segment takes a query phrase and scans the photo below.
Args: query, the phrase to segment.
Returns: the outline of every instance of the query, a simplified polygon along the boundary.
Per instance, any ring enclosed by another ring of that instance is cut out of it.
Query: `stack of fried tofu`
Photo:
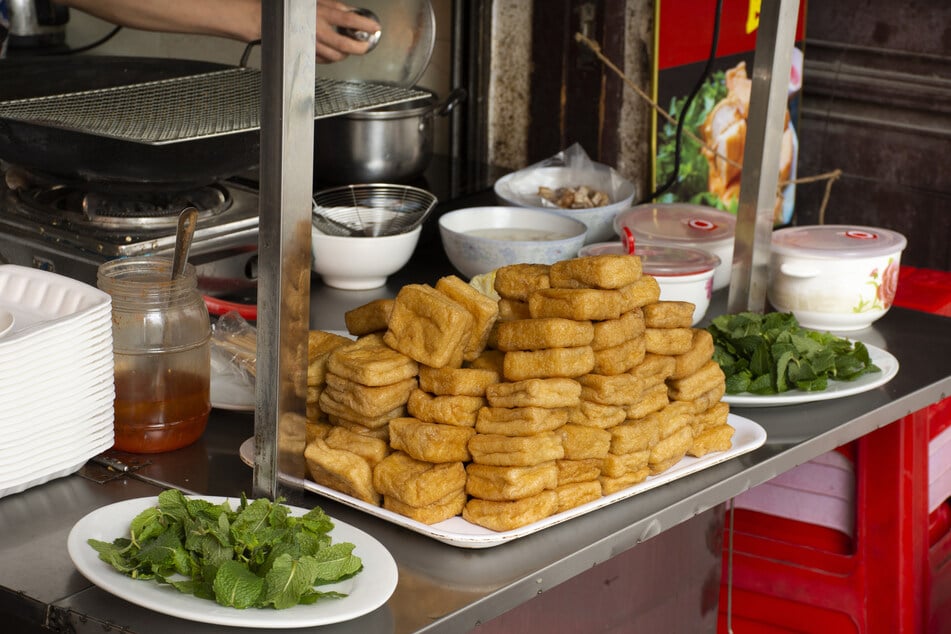
[[[712,359],[712,339],[706,331],[691,327],[693,304],[661,301],[657,280],[642,273],[639,257],[622,255],[600,255],[547,264],[516,264],[496,270],[493,287],[498,297],[489,297],[455,276],[440,278],[435,285],[407,284],[394,299],[379,300],[347,312],[346,324],[356,341],[333,339],[313,348],[308,383],[308,438],[305,456],[313,480],[429,525],[456,516],[496,531],[511,530],[630,487],[677,464],[687,454],[698,456],[730,448],[733,430],[727,423],[723,373]]]

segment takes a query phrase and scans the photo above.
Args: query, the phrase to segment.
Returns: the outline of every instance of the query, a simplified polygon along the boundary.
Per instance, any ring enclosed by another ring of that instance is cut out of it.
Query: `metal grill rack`
[[[181,77],[101,89],[0,102],[0,117],[99,136],[152,145],[161,145],[260,129],[261,73],[256,69],[242,67]],[[415,100],[428,95],[422,91],[375,83],[317,78],[315,82],[315,119]]]

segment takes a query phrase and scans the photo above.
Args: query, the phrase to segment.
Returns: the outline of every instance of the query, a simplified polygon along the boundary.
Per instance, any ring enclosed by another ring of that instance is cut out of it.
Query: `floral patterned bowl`
[[[866,328],[886,313],[893,303],[897,287],[901,254],[907,243],[904,236],[891,230],[871,227],[842,225],[814,225],[780,229],[773,232],[767,298],[776,311],[792,312],[803,327],[819,330],[850,331]]]

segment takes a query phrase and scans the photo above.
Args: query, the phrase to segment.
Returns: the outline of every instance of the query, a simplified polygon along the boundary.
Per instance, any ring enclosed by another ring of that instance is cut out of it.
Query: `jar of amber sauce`
[[[210,347],[211,327],[207,308],[198,290],[195,267],[187,263],[183,276],[171,280],[172,260],[159,257],[130,257],[106,262],[98,268],[98,286],[112,298],[113,341],[115,364],[115,449],[135,453],[157,453],[177,449],[195,442],[204,432],[210,411]]]

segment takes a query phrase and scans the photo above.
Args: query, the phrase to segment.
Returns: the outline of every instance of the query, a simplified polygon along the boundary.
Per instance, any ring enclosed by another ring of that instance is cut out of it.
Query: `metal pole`
[[[733,267],[728,298],[728,312],[765,311],[771,236],[774,223],[773,212],[776,201],[781,144],[787,100],[787,88],[799,10],[799,0],[767,0],[762,3],[756,44],[749,109],[733,256]]]
[[[278,493],[278,471],[295,473],[295,468],[285,465],[285,460],[302,460],[303,447],[298,445],[302,437],[304,404],[306,397],[306,365],[309,306],[312,179],[315,76],[316,0],[270,0],[262,3],[262,77],[259,248],[255,438],[253,496],[275,498]]]

